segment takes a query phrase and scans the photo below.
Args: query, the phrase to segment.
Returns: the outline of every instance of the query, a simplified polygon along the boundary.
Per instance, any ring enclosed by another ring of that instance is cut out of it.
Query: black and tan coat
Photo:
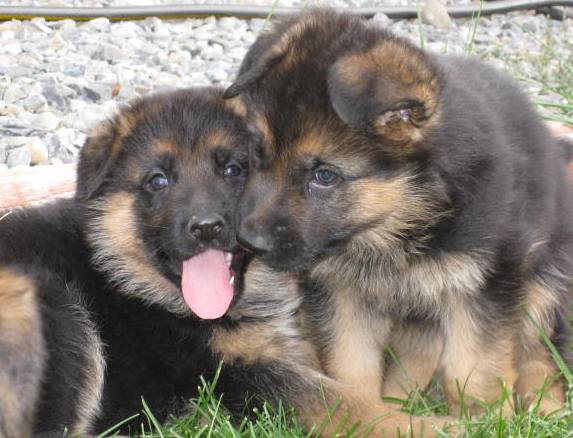
[[[279,20],[260,36],[248,52],[236,80],[225,94],[246,104],[251,125],[260,132],[264,142],[251,148],[252,170],[239,209],[238,239],[272,268],[299,273],[304,292],[304,305],[324,367],[330,376],[358,388],[374,402],[384,395],[403,396],[415,387],[425,388],[434,374],[441,377],[450,406],[474,406],[475,400],[495,401],[500,396],[500,382],[530,403],[540,387],[547,386],[540,408],[546,413],[564,405],[564,386],[539,330],[544,330],[562,356],[568,356],[570,294],[573,288],[573,196],[564,161],[555,141],[524,95],[508,76],[474,59],[430,54],[365,20],[327,10],[317,10]],[[382,351],[391,346],[400,361],[386,368]]]

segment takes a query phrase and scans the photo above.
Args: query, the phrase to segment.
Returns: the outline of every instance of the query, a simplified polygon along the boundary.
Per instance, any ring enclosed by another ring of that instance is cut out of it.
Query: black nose
[[[218,215],[211,215],[213,216],[195,217],[188,222],[187,228],[188,234],[193,238],[205,242],[210,242],[219,236],[224,227],[224,221],[222,217]]]

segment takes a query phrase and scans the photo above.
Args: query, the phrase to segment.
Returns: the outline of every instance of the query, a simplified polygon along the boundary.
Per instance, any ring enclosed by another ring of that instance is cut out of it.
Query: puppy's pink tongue
[[[208,250],[183,262],[182,277],[182,289],[184,300],[192,311],[199,317],[203,319],[216,319],[222,317],[227,311],[233,298],[233,285],[230,284],[231,272],[225,261],[225,255],[223,251]]]

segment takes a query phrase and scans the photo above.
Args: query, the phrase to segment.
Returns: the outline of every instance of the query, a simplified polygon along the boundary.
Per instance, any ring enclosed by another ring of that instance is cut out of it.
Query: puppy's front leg
[[[329,322],[328,331],[322,330],[323,355],[322,359],[325,370],[329,376],[354,388],[355,392],[370,400],[380,400],[383,377],[383,368],[382,355],[384,346],[389,338],[392,323],[390,319],[375,316],[369,312],[352,291],[343,290],[337,293],[333,300],[332,317]]]
[[[396,360],[386,371],[382,394],[387,397],[405,398],[415,389],[425,390],[438,367],[443,348],[444,340],[443,335],[438,328],[430,324],[402,323],[393,327],[392,332],[391,348]]]

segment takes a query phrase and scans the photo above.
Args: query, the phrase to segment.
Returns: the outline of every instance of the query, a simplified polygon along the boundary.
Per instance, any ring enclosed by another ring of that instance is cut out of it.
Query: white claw
[[[234,285],[234,275],[232,275],[229,281],[229,283],[230,285]]]
[[[225,253],[225,261],[228,267],[232,266],[231,265],[233,256],[232,253]]]

